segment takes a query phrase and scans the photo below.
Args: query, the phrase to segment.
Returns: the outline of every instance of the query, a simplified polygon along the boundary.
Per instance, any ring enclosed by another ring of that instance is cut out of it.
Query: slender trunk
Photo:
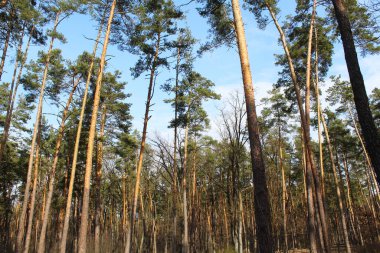
[[[284,240],[284,244],[285,242],[284,248],[284,252],[286,253],[288,250],[288,238],[287,233],[288,235],[287,228],[287,217],[286,204],[287,194],[286,185],[285,170],[283,164],[283,155],[281,143],[281,139],[280,141],[279,147],[280,159],[280,165],[282,177],[282,202],[283,216],[283,220]]]
[[[187,112],[187,114],[186,119],[187,119],[185,131],[184,153],[183,170],[182,190],[183,192],[183,208],[184,230],[183,239],[182,252],[185,253],[189,253],[190,251],[189,246],[188,225],[187,194],[187,183],[186,179],[187,175],[187,165],[188,145],[188,138],[189,118],[188,113],[190,112]]]
[[[33,133],[29,156],[26,184],[24,192],[24,198],[22,206],[22,210],[20,218],[19,226],[16,244],[16,252],[21,252],[23,245],[24,234],[25,226],[25,222],[30,189],[31,181],[31,177],[33,165],[35,146],[36,141],[38,133],[38,128],[42,113],[42,108],[45,88],[48,71],[49,66],[50,56],[54,42],[55,38],[54,35],[51,39],[49,48],[47,54],[43,76],[43,78],[40,90],[39,101],[38,105],[36,118],[35,120]],[[54,33],[56,31],[58,24],[60,12],[57,12],[53,30]]]
[[[54,189],[56,169],[57,167],[59,157],[60,149],[63,138],[65,128],[65,124],[68,114],[69,109],[73,96],[78,85],[80,80],[79,76],[75,82],[64,109],[58,133],[55,149],[52,167],[49,172],[50,173],[49,188],[47,198],[42,226],[40,236],[39,238],[38,253],[43,253],[45,250],[46,231],[49,219],[50,211]]]
[[[349,209],[349,213],[351,217],[352,223],[352,227],[354,231],[355,231],[357,227],[358,230],[356,234],[356,231],[355,234],[360,238],[356,238],[359,239],[360,245],[364,245],[362,235],[360,226],[360,222],[357,220],[353,205],[353,199],[351,187],[351,181],[350,174],[348,169],[347,158],[348,157],[344,156],[344,167],[347,183],[347,200]]]
[[[24,253],[28,253],[31,239],[31,234],[33,225],[34,213],[36,194],[37,190],[39,162],[40,156],[40,142],[41,134],[39,133],[37,142],[35,159],[34,168],[34,177],[33,188],[31,198],[30,208],[28,222],[27,231],[26,236],[24,249]],[[37,238],[37,233],[36,236]]]
[[[315,188],[316,206],[319,213],[320,223],[322,230],[323,239],[322,248],[323,252],[330,252],[329,243],[328,230],[326,220],[326,216],[324,207],[325,205],[322,194],[322,188],[320,187],[320,183],[318,174],[316,171],[316,167],[314,163],[314,159],[312,155],[312,148],[309,143],[308,148],[309,157],[311,169],[313,173],[314,186]],[[305,129],[308,141],[310,141],[310,94],[311,72],[312,44],[313,40],[313,34],[315,22],[316,14],[316,0],[313,0],[313,7],[310,25],[309,31],[306,69],[305,100],[305,118],[306,120]]]
[[[101,120],[97,151],[96,172],[95,185],[96,189],[95,190],[95,241],[95,253],[99,253],[100,251],[100,215],[101,197],[100,193],[101,181],[102,172],[103,156],[103,150],[104,134],[106,118],[106,105],[103,105]]]
[[[268,189],[266,181],[265,165],[264,164],[260,139],[259,128],[257,118],[253,85],[249,61],[244,28],[239,4],[239,0],[231,0],[232,4],[236,36],[239,52],[242,73],[244,88],[247,114],[249,138],[250,142],[252,167],[253,173],[255,210],[257,233],[259,252],[273,252],[273,247],[271,215]]]
[[[325,179],[324,171],[323,156],[323,150],[321,124],[321,118],[320,120],[321,110],[320,106],[319,89],[318,85],[319,83],[319,61],[318,56],[319,58],[318,51],[318,37],[317,28],[315,28],[315,80],[315,94],[317,102],[317,107],[318,133],[319,153],[319,158],[321,177],[321,187],[323,199],[325,199],[325,187],[324,183]]]
[[[291,77],[295,90],[297,101],[298,106],[300,114],[301,122],[305,145],[306,152],[306,174],[311,173],[310,182],[314,182],[318,206],[324,232],[325,246],[327,251],[329,250],[328,235],[326,220],[324,209],[323,197],[321,195],[320,187],[320,183],[315,168],[314,159],[311,147],[310,135],[310,131],[307,131],[307,122],[306,118],[302,104],[302,100],[301,96],[300,87],[297,80],[297,76],[293,65],[293,61],[288,48],[285,35],[272,9],[268,3],[266,3],[267,8],[274,22],[277,29],[280,34],[280,38],[288,61]],[[308,204],[309,216],[308,214],[309,224],[309,236],[311,251],[313,252],[317,252],[317,243],[315,229],[315,213],[314,206],[312,202]],[[313,191],[313,187],[307,187],[307,189]],[[311,199],[313,194],[308,194]],[[313,12],[315,15],[315,7],[314,7]],[[316,5],[314,0],[314,6]],[[308,181],[306,177],[306,182]]]
[[[370,170],[371,175],[373,175],[373,177],[376,181],[376,177],[373,174],[373,167],[371,161],[371,160],[368,154],[366,145],[364,144],[363,139],[359,131],[356,120],[351,109],[350,105],[348,105],[348,109],[351,119],[353,123],[356,134],[357,135],[361,145],[362,146],[365,157],[365,159],[368,165],[368,167]],[[377,183],[376,182],[375,187],[378,193],[380,193],[379,188],[379,184]],[[380,201],[380,194],[379,196],[378,195]]]
[[[343,202],[340,189],[340,185],[339,181],[335,164],[335,161],[333,155],[333,151],[330,140],[328,130],[326,123],[322,114],[321,113],[321,117],[324,129],[327,142],[328,146],[331,163],[332,166],[334,179],[336,187],[336,191],[338,200],[339,208],[341,216],[341,221],[343,229],[343,234],[345,242],[347,253],[351,253],[351,248],[349,240],[348,230],[347,228],[346,217],[344,209]]]
[[[334,6],[335,14],[340,32],[344,50],[347,67],[348,70],[355,103],[358,116],[366,146],[371,162],[377,176],[376,180],[380,185],[380,139],[378,131],[375,125],[374,120],[369,105],[368,97],[366,91],[363,77],[361,72],[356,50],[349,17],[343,0],[331,0]]]
[[[193,152],[193,156],[192,161],[193,159],[192,170],[192,200],[191,202],[193,206],[192,208],[194,211],[194,206],[196,199],[195,201],[196,189],[196,158],[196,137],[194,137],[195,148],[194,148]]]
[[[157,42],[153,61],[151,70],[146,104],[144,121],[142,137],[140,146],[140,150],[136,172],[136,179],[134,193],[133,203],[131,215],[130,228],[128,232],[126,245],[125,249],[125,253],[128,253],[132,251],[132,237],[134,233],[135,218],[137,209],[139,191],[140,189],[140,185],[141,171],[143,163],[143,159],[145,148],[145,144],[146,140],[148,123],[149,119],[149,113],[151,105],[151,100],[154,93],[153,89],[154,87],[154,81],[157,61],[159,52],[160,44],[160,40],[161,38],[159,33],[158,35]]]
[[[86,165],[84,181],[83,197],[81,218],[81,222],[79,234],[78,253],[85,253],[87,244],[87,231],[89,211],[90,185],[91,176],[92,170],[92,165],[96,127],[98,112],[100,100],[100,96],[102,84],[103,73],[105,65],[105,61],[110,33],[115,8],[116,4],[116,0],[113,0],[111,7],[107,25],[107,28],[104,40],[103,48],[101,57],[100,62],[95,91],[93,108],[89,132],[88,143],[86,155]]]
[[[177,132],[178,102],[178,90],[179,76],[180,54],[180,49],[178,46],[177,53],[176,73],[175,88],[175,100],[174,105],[175,109],[174,128],[174,137],[173,160],[173,204],[173,211],[172,209],[173,215],[173,221],[172,242],[172,252],[177,252],[177,206],[178,208],[177,201],[177,180],[178,176],[177,171]]]
[[[123,203],[123,223],[122,221],[123,229],[123,242],[125,239],[125,235],[127,223],[127,208],[126,191],[126,174],[124,174],[122,178],[122,185]]]
[[[94,65],[95,58],[98,45],[102,30],[103,24],[103,20],[102,20],[99,28],[97,37],[94,45],[91,62],[88,71],[86,83],[83,97],[81,109],[77,131],[74,149],[73,154],[73,158],[71,171],[70,178],[68,193],[66,205],[64,223],[61,239],[60,246],[60,253],[65,253],[66,251],[67,237],[69,229],[69,223],[71,210],[72,198],[75,177],[79,146],[83,121],[87,99],[88,91]]]
[[[243,206],[241,193],[239,190],[238,196],[238,200],[239,202],[238,207],[239,205],[238,222],[238,243],[239,247],[238,248],[238,253],[243,253]]]

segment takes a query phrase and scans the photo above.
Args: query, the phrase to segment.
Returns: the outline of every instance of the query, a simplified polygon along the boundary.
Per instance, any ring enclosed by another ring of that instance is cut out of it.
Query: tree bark
[[[304,112],[299,83],[298,85],[297,76],[293,64],[292,58],[290,54],[285,35],[270,5],[267,2],[265,3],[270,14],[280,35],[280,37],[288,62],[291,77],[295,90],[301,121],[303,135],[303,139],[305,147],[306,173],[306,179],[305,177],[306,184],[314,184],[315,186],[316,201],[320,217],[324,232],[323,235],[325,240],[324,244],[327,251],[329,250],[328,235],[326,220],[324,209],[323,197],[320,190],[320,183],[315,168],[313,153],[311,148],[310,131],[307,131],[307,118]],[[313,202],[314,202],[312,194],[307,193],[308,197],[308,207],[309,233],[310,247],[312,252],[316,252],[317,250],[316,230],[315,209]],[[313,186],[305,188],[309,190],[313,192],[314,190]],[[315,0],[313,6],[313,13],[315,13]]]
[[[46,233],[50,213],[50,209],[52,201],[54,189],[55,179],[56,170],[58,162],[61,144],[62,142],[65,128],[65,124],[68,114],[69,109],[73,96],[78,85],[80,80],[80,76],[75,82],[64,109],[60,125],[58,132],[55,149],[52,167],[49,172],[49,177],[50,176],[48,193],[46,203],[44,216],[38,245],[38,253],[42,253],[45,251],[45,247]]]
[[[103,155],[104,129],[105,131],[106,114],[107,112],[106,105],[103,105],[101,120],[100,128],[97,151],[96,173],[95,184],[96,189],[95,190],[95,253],[99,253],[100,251],[100,220],[101,212],[100,214],[101,198],[101,179],[102,173]]]
[[[175,87],[175,100],[174,104],[175,108],[174,129],[174,137],[173,160],[173,200],[172,198],[173,204],[172,202],[173,208],[173,221],[172,242],[172,252],[177,252],[177,209],[178,205],[177,200],[177,180],[178,176],[177,169],[177,136],[178,128],[177,130],[178,106],[178,90],[179,76],[180,54],[180,47],[178,47],[177,52],[176,74]]]
[[[24,192],[24,198],[22,206],[22,211],[20,217],[19,227],[18,232],[16,244],[16,252],[21,252],[23,247],[23,243],[25,226],[25,222],[28,202],[29,200],[29,196],[31,181],[31,177],[33,165],[35,146],[38,133],[39,124],[41,119],[43,102],[45,88],[48,71],[49,66],[50,56],[54,42],[55,38],[54,35],[51,39],[47,55],[40,92],[36,118],[35,120],[33,133],[31,145],[29,155],[28,168],[27,173],[26,184]],[[58,24],[60,12],[57,12],[53,30],[54,33],[56,31]]]
[[[126,245],[125,249],[125,253],[131,252],[132,248],[132,237],[134,233],[134,229],[136,212],[137,208],[139,191],[140,189],[140,185],[141,171],[143,163],[143,159],[145,148],[145,144],[146,140],[148,123],[149,119],[149,113],[151,105],[151,100],[154,93],[153,91],[154,85],[154,78],[156,67],[159,52],[161,35],[158,34],[156,47],[153,61],[151,70],[146,104],[144,121],[142,137],[140,146],[140,150],[136,172],[136,180],[135,185],[133,202],[131,215],[130,228],[128,232]]]
[[[257,118],[254,93],[252,78],[251,73],[243,23],[239,4],[239,0],[231,0],[233,12],[236,36],[239,52],[244,88],[247,114],[249,138],[250,142],[252,167],[253,172],[254,194],[256,226],[259,252],[264,252],[268,253],[273,252],[273,243],[271,223],[271,215],[268,189],[266,181],[266,177],[265,168],[261,146],[259,128]]]
[[[34,212],[36,195],[37,190],[39,162],[40,156],[40,134],[39,134],[37,142],[36,153],[34,167],[34,177],[33,188],[31,198],[30,208],[28,222],[27,231],[26,236],[24,249],[24,253],[28,253],[31,239],[31,233],[33,225]]]
[[[330,140],[327,126],[323,116],[323,114],[321,114],[321,118],[325,132],[326,139],[327,141],[330,158],[333,171],[334,180],[335,182],[336,190],[338,201],[339,208],[341,216],[341,221],[343,230],[343,234],[347,253],[351,253],[351,249],[348,232],[347,225],[346,221],[347,221],[343,204],[343,202],[340,189],[340,185],[339,181],[335,164],[335,161],[333,155],[333,151]]]
[[[366,147],[373,167],[377,177],[376,178],[378,184],[380,184],[380,139],[378,130],[375,125],[374,120],[369,105],[368,97],[366,91],[363,77],[360,68],[350,22],[347,10],[343,0],[332,0],[338,25],[340,32],[344,50],[347,68],[348,70],[356,108]]]
[[[113,17],[116,4],[116,0],[113,0],[111,7],[107,25],[107,28],[104,40],[103,48],[101,57],[100,62],[95,91],[93,109],[91,117],[91,121],[90,125],[87,150],[86,155],[86,163],[84,181],[83,197],[81,218],[81,222],[79,234],[78,249],[78,253],[85,253],[87,244],[87,231],[89,211],[90,185],[92,166],[94,143],[96,128],[97,119],[100,100],[100,96],[102,84],[103,73],[105,65],[105,60]]]
[[[187,119],[185,131],[184,155],[183,168],[183,178],[182,182],[183,200],[183,210],[184,230],[183,239],[182,252],[185,253],[189,253],[190,251],[189,243],[188,228],[188,218],[187,197],[187,183],[186,179],[187,175],[187,166],[188,146],[188,131],[189,125],[188,127],[189,121],[188,123],[189,118],[188,113],[190,112],[187,112]]]
[[[281,136],[280,139],[279,144],[280,164],[282,179],[282,201],[283,217],[283,221],[284,241],[285,244],[284,247],[284,252],[287,253],[288,251],[287,224],[287,214],[286,205],[287,193],[286,186],[285,169],[283,165],[283,156],[282,147]]]
[[[64,224],[61,237],[60,248],[60,253],[66,253],[67,234],[68,235],[70,215],[71,211],[72,197],[75,177],[79,146],[84,115],[87,102],[87,98],[89,86],[92,74],[92,70],[93,70],[96,53],[99,41],[102,32],[103,22],[104,21],[102,18],[98,32],[98,34],[94,45],[91,62],[88,71],[86,83],[82,101],[81,111],[80,113],[74,149],[73,156],[72,166],[71,170],[69,186],[67,199],[65,213]]]

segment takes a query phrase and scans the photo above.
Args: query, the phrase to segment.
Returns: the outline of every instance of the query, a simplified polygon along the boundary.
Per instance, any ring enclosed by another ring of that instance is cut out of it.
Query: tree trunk
[[[133,202],[131,215],[130,228],[128,232],[126,245],[125,249],[125,253],[128,253],[132,251],[132,238],[134,231],[135,219],[138,201],[138,197],[140,188],[140,183],[141,171],[143,163],[143,159],[145,148],[145,144],[146,140],[148,123],[149,119],[149,113],[151,105],[151,100],[154,93],[153,91],[154,85],[154,78],[159,51],[160,45],[160,40],[161,38],[159,33],[158,35],[157,42],[154,57],[150,74],[150,78],[146,105],[145,112],[142,137],[140,146],[140,150],[136,172],[136,180],[135,185]]]
[[[40,90],[39,101],[38,105],[36,118],[35,120],[33,133],[29,155],[28,168],[27,173],[26,184],[24,192],[24,198],[22,206],[22,210],[20,218],[19,226],[16,244],[16,252],[21,252],[23,245],[24,234],[25,226],[25,222],[30,189],[31,181],[31,177],[33,165],[35,145],[38,133],[39,125],[42,113],[42,108],[45,88],[48,71],[49,66],[50,56],[53,46],[55,37],[53,36],[51,39],[47,55],[44,71],[43,78]],[[56,17],[54,25],[53,32],[55,32],[58,25],[59,17],[60,13],[58,12],[56,15]]]
[[[322,230],[323,242],[321,242],[323,252],[330,252],[329,243],[328,230],[326,220],[326,216],[324,206],[325,205],[322,194],[322,188],[320,187],[320,183],[318,174],[316,171],[316,167],[314,163],[314,159],[312,153],[312,149],[311,144],[307,144],[307,149],[309,154],[308,159],[309,159],[310,167],[313,173],[314,186],[315,190],[316,206],[319,214],[320,226]],[[310,94],[311,72],[312,44],[314,27],[316,15],[316,0],[313,0],[313,7],[309,30],[308,43],[306,71],[305,110],[305,116],[306,124],[304,125],[307,138],[305,139],[310,143]]]
[[[239,0],[231,0],[232,4],[236,36],[239,52],[242,73],[244,88],[247,114],[249,138],[250,142],[252,167],[253,172],[254,194],[255,210],[258,244],[259,252],[264,252],[268,253],[273,252],[273,244],[271,222],[271,215],[268,190],[266,180],[265,166],[264,164],[260,139],[259,128],[257,120],[254,92],[250,67],[243,23],[239,4]]]
[[[24,249],[24,253],[28,253],[31,239],[31,233],[33,225],[34,212],[36,195],[38,183],[38,171],[39,167],[40,151],[40,139],[41,135],[39,132],[36,149],[36,153],[34,165],[34,177],[33,188],[31,198],[30,208],[29,215],[27,230],[26,236]],[[37,233],[36,236],[37,238]]]
[[[61,239],[60,246],[60,253],[66,253],[67,234],[68,236],[70,214],[71,212],[72,197],[75,177],[79,146],[84,115],[87,102],[87,98],[89,86],[92,74],[92,70],[93,70],[96,53],[99,41],[102,32],[103,22],[104,21],[102,18],[98,32],[98,34],[94,45],[91,62],[88,71],[86,83],[83,97],[81,109],[77,131],[74,149],[73,157],[68,193],[66,205],[64,223]]]
[[[101,195],[101,191],[100,193],[101,187],[102,166],[103,162],[103,150],[104,134],[106,118],[106,105],[103,105],[101,120],[97,151],[96,172],[95,185],[96,189],[95,190],[95,253],[99,253],[100,251],[100,217]]]
[[[280,160],[280,164],[282,179],[282,201],[283,217],[283,221],[284,241],[285,244],[284,247],[284,252],[286,253],[288,252],[288,248],[287,223],[287,217],[286,204],[287,194],[286,185],[285,170],[283,164],[283,156],[281,138],[280,141],[279,146]]]
[[[177,133],[178,103],[178,89],[179,77],[180,53],[180,49],[178,46],[177,53],[176,73],[175,88],[175,100],[174,104],[175,108],[174,129],[174,137],[173,160],[173,199],[172,197],[173,204],[172,202],[173,208],[173,221],[172,242],[172,252],[177,252],[177,209],[178,205],[177,200],[177,180],[178,176],[177,171]]]
[[[188,226],[188,218],[187,197],[187,183],[186,179],[187,175],[187,166],[188,146],[188,135],[189,121],[188,123],[189,118],[188,113],[190,112],[187,112],[187,119],[185,131],[184,153],[183,170],[182,190],[183,192],[183,210],[184,230],[183,239],[182,252],[185,253],[189,253],[190,251],[189,245]]]
[[[305,144],[306,164],[306,175],[311,174],[309,183],[313,183],[315,186],[315,191],[317,199],[316,201],[320,215],[322,226],[323,226],[325,243],[324,244],[327,251],[329,250],[328,235],[326,220],[324,209],[323,196],[321,196],[320,183],[315,168],[314,159],[311,147],[310,134],[309,127],[307,127],[307,118],[305,115],[302,103],[300,88],[297,80],[297,76],[293,65],[293,61],[288,48],[285,35],[270,5],[266,2],[267,9],[268,9],[277,29],[280,34],[280,38],[289,64],[290,73],[295,90],[297,101],[298,106],[300,114],[303,136]],[[313,198],[312,193],[308,194],[309,203],[308,205],[309,215],[308,213],[309,227],[309,234],[310,246],[312,253],[317,251],[316,229],[314,204],[310,202]],[[314,191],[312,186],[307,188],[307,190]],[[314,2],[313,13],[315,13],[315,0]],[[306,176],[306,182],[308,185],[308,176]]]
[[[359,241],[361,246],[365,245],[364,244],[362,235],[361,230],[360,223],[357,219],[354,209],[352,192],[351,187],[351,181],[350,174],[348,168],[347,158],[348,157],[344,156],[344,167],[347,183],[347,200],[349,209],[349,213],[351,217],[352,224],[352,228],[355,232],[356,228],[358,229],[357,233],[356,233],[359,238],[357,238]]]
[[[347,227],[345,211],[343,206],[343,202],[340,189],[340,185],[339,181],[335,164],[335,161],[333,156],[333,152],[329,136],[328,129],[326,123],[322,114],[321,113],[321,117],[325,133],[328,146],[331,163],[332,166],[334,179],[336,187],[336,191],[338,200],[339,208],[341,216],[341,221],[343,230],[343,234],[345,242],[347,253],[351,253],[351,248],[349,240],[348,230]]]
[[[46,232],[49,219],[50,211],[54,189],[56,169],[57,167],[59,157],[60,149],[63,138],[65,128],[65,124],[68,114],[69,109],[73,96],[78,85],[80,80],[80,76],[75,82],[64,109],[58,133],[55,149],[52,167],[49,172],[50,173],[49,188],[47,198],[42,226],[40,236],[39,238],[38,253],[43,253],[45,250],[45,246]]]
[[[334,6],[335,14],[340,32],[344,50],[347,68],[349,75],[355,103],[358,116],[367,149],[373,167],[377,176],[376,179],[378,184],[380,184],[380,139],[378,131],[375,125],[374,120],[369,105],[368,97],[366,91],[363,77],[361,72],[359,63],[354,42],[354,40],[348,15],[344,2],[341,0],[331,0]]]
[[[315,28],[315,94],[317,102],[317,109],[318,133],[319,153],[319,158],[321,177],[321,188],[323,199],[325,199],[325,187],[324,183],[325,179],[324,171],[323,156],[323,150],[322,146],[323,146],[322,142],[321,119],[320,120],[321,110],[320,105],[319,90],[318,86],[319,82],[319,71],[318,67],[319,62],[318,57],[318,37],[317,28]]]
[[[101,57],[100,62],[95,91],[93,109],[91,117],[91,121],[90,125],[87,150],[86,155],[86,165],[84,181],[83,197],[81,218],[81,222],[79,234],[78,249],[78,253],[85,253],[87,244],[87,231],[89,211],[90,185],[91,176],[92,170],[92,166],[94,143],[95,135],[98,112],[100,100],[100,96],[102,83],[103,73],[105,65],[105,61],[110,33],[115,8],[116,4],[116,0],[113,0],[111,7],[107,25],[107,28],[104,40],[103,48]]]

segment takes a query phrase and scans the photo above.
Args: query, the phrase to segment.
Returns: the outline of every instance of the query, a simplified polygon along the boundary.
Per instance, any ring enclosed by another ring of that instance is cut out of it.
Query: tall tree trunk
[[[285,244],[284,247],[284,252],[287,253],[288,251],[288,243],[287,220],[287,214],[286,205],[287,193],[286,186],[285,169],[283,165],[283,159],[282,144],[281,139],[280,137],[279,149],[280,159],[280,164],[282,179],[282,201],[283,217],[283,221],[284,241]]]
[[[173,160],[173,190],[172,199],[173,211],[172,209],[173,215],[173,220],[172,241],[172,252],[177,252],[177,210],[178,206],[177,197],[177,180],[178,176],[177,171],[177,132],[178,104],[178,90],[179,78],[180,52],[180,47],[178,47],[177,50],[176,76],[175,85],[175,98],[174,105],[175,109],[174,128],[174,137]]]
[[[103,150],[104,134],[106,118],[106,113],[107,111],[106,106],[104,103],[102,110],[102,112],[100,128],[97,151],[96,172],[95,185],[96,189],[95,190],[95,242],[95,253],[99,253],[100,251],[100,217],[101,195],[101,191],[100,193],[101,187],[102,166],[103,162]]]
[[[28,253],[31,239],[31,233],[33,225],[34,213],[36,195],[38,183],[38,174],[40,154],[40,148],[41,150],[40,143],[41,133],[39,133],[37,141],[36,151],[34,167],[34,177],[33,188],[31,198],[30,208],[28,222],[27,230],[24,249],[24,253]],[[37,238],[37,233],[36,236]]]
[[[363,239],[361,231],[360,223],[357,219],[354,209],[352,192],[351,187],[351,181],[350,174],[348,168],[347,158],[345,154],[344,159],[344,167],[347,183],[347,200],[349,209],[349,213],[351,217],[352,224],[352,228],[355,232],[356,228],[358,231],[354,233],[357,235],[360,245],[364,245]]]
[[[320,104],[319,91],[318,85],[319,83],[319,61],[318,56],[319,58],[318,51],[318,37],[317,28],[313,28],[315,29],[315,94],[317,102],[317,109],[318,133],[319,153],[319,160],[321,176],[321,188],[323,199],[325,199],[325,187],[324,183],[325,179],[324,171],[323,156],[323,144],[321,126],[321,118],[320,120],[321,112]]]
[[[333,151],[330,140],[327,126],[322,113],[321,113],[321,117],[324,129],[328,147],[331,163],[332,166],[334,179],[336,187],[336,191],[337,195],[339,208],[341,216],[341,221],[343,230],[343,234],[347,253],[351,253],[351,247],[350,245],[348,232],[347,225],[347,221],[343,204],[343,202],[340,189],[340,185],[339,181],[335,164],[335,161],[333,155]]]
[[[22,206],[22,211],[20,217],[17,239],[16,244],[16,252],[21,252],[23,247],[23,243],[25,228],[25,222],[28,203],[29,199],[29,195],[31,182],[31,177],[33,165],[35,146],[36,140],[37,138],[39,125],[42,113],[42,108],[45,88],[48,71],[51,52],[54,44],[55,37],[53,36],[51,39],[47,55],[40,92],[36,118],[35,120],[33,133],[29,155],[28,168],[27,173],[26,184],[24,192],[24,198]],[[56,15],[55,24],[54,22],[53,34],[56,30],[59,22],[59,17],[60,13],[58,12]]]
[[[320,226],[322,229],[323,243],[321,243],[323,252],[330,252],[329,243],[328,229],[327,227],[326,216],[324,207],[325,205],[322,194],[322,189],[320,185],[319,177],[314,163],[314,159],[312,155],[312,148],[310,144],[307,145],[309,155],[308,157],[313,176],[315,191],[316,204],[319,215]],[[310,143],[310,95],[311,73],[311,67],[312,49],[313,35],[316,16],[316,0],[313,0],[313,7],[309,30],[308,43],[306,71],[305,109],[305,120],[306,118],[305,131],[307,136],[306,140]]]
[[[349,18],[348,13],[343,0],[332,0],[338,25],[340,32],[344,50],[347,68],[349,75],[355,103],[358,116],[368,153],[373,167],[377,176],[376,179],[378,184],[380,184],[380,139],[378,131],[375,125],[374,120],[369,105],[368,97],[366,91],[363,77],[360,68]]]
[[[236,36],[239,52],[242,73],[246,104],[249,139],[250,140],[251,156],[253,174],[255,210],[258,244],[259,252],[273,252],[273,244],[271,222],[271,215],[268,189],[266,181],[266,176],[260,139],[259,126],[258,126],[255,102],[254,92],[247,47],[246,42],[245,33],[240,8],[238,0],[231,0],[232,4]]]
[[[54,154],[53,163],[51,168],[49,172],[50,174],[49,186],[45,210],[39,241],[38,249],[38,253],[42,253],[45,251],[45,247],[46,233],[50,213],[50,209],[52,201],[54,189],[55,179],[56,170],[58,162],[61,144],[62,142],[65,128],[65,124],[72,99],[80,80],[79,76],[75,82],[64,109],[60,125],[58,132]]]
[[[182,252],[185,253],[189,253],[190,251],[189,243],[188,228],[188,218],[187,197],[187,183],[186,179],[187,175],[187,166],[188,146],[188,140],[189,116],[189,112],[187,112],[186,117],[187,121],[186,122],[185,134],[184,149],[183,173],[182,187],[183,195],[183,214],[184,230],[183,239]]]
[[[126,193],[127,189],[126,188],[126,174],[124,174],[122,178],[122,184],[123,190],[122,188],[123,200],[123,223],[122,221],[123,229],[123,243],[125,240],[125,236],[127,225],[127,200]]]
[[[297,76],[294,67],[292,58],[290,54],[285,35],[270,5],[266,2],[267,8],[271,16],[280,35],[280,38],[286,55],[290,71],[291,78],[294,86],[299,110],[300,114],[303,136],[305,144],[306,164],[306,182],[314,184],[316,188],[315,191],[317,199],[316,202],[318,205],[318,209],[320,217],[324,232],[324,239],[326,240],[324,243],[327,251],[329,250],[328,235],[323,199],[320,189],[320,183],[315,168],[313,153],[312,151],[310,137],[310,131],[306,131],[310,128],[307,125],[307,118],[305,115],[303,107],[302,102],[300,87],[297,80]],[[313,191],[309,194],[308,192],[308,207],[309,233],[310,247],[312,252],[317,252],[317,247],[316,232],[315,211],[313,196],[312,192],[314,191],[313,186],[307,187],[307,190]],[[315,0],[313,6],[313,12],[315,16]],[[309,172],[311,175],[308,176]]]
[[[87,244],[87,231],[89,211],[90,185],[91,176],[92,170],[92,166],[94,143],[96,128],[97,119],[100,100],[100,96],[102,84],[103,73],[105,65],[105,60],[113,17],[116,4],[116,0],[113,0],[111,7],[107,25],[107,28],[104,40],[103,48],[101,57],[100,62],[95,91],[93,107],[89,132],[88,143],[86,155],[86,163],[84,181],[83,197],[81,218],[81,222],[79,234],[78,249],[78,253],[85,253]]]
[[[98,32],[98,34],[93,49],[91,62],[88,71],[86,83],[82,101],[81,112],[80,111],[79,122],[77,128],[77,132],[75,142],[73,154],[73,158],[71,172],[67,199],[65,213],[64,224],[61,237],[60,248],[60,253],[65,253],[66,251],[67,237],[69,229],[69,223],[71,210],[73,189],[74,185],[76,170],[79,146],[84,115],[87,102],[87,98],[89,86],[91,78],[98,45],[100,37],[102,32],[103,22],[104,21],[102,18]]]
[[[154,81],[157,61],[159,52],[161,36],[158,34],[156,47],[153,61],[151,70],[146,104],[144,121],[142,137],[140,147],[140,151],[138,159],[138,162],[136,170],[136,179],[134,192],[134,196],[132,206],[132,210],[130,220],[131,218],[130,224],[130,228],[128,232],[126,245],[125,249],[125,253],[131,252],[132,248],[132,237],[134,233],[135,217],[137,208],[139,191],[140,189],[140,185],[141,171],[143,163],[143,159],[145,148],[145,144],[146,140],[148,123],[149,119],[149,113],[151,105],[151,100],[154,93],[153,89],[154,87]]]

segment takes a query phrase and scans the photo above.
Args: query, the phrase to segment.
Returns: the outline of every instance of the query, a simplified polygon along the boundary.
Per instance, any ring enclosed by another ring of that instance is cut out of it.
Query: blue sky
[[[273,24],[269,24],[266,30],[259,30],[255,22],[254,15],[243,10],[243,18],[245,26],[250,62],[258,107],[260,111],[260,99],[266,96],[266,92],[271,89],[272,85],[277,79],[278,69],[275,65],[274,53],[282,53],[282,48],[278,43],[278,33]],[[236,48],[230,48],[222,47],[196,60],[195,65],[195,70],[214,82],[216,92],[222,95],[221,101],[212,101],[204,104],[211,121],[211,128],[207,133],[217,138],[218,134],[217,126],[219,115],[217,108],[223,107],[223,102],[231,92],[238,90],[242,92],[242,86],[240,65]],[[130,74],[130,69],[136,61],[137,57],[125,52],[119,51],[116,46],[110,45],[108,49],[108,70],[120,70],[123,74],[123,81],[129,82],[125,92],[133,94],[128,100],[132,104],[131,111],[134,118],[133,127],[141,132],[148,82],[143,74],[139,79],[133,79]],[[96,23],[88,16],[76,14],[61,23],[58,30],[66,36],[67,44],[56,43],[54,48],[61,48],[64,57],[73,60],[84,51],[92,51],[93,41],[85,38],[95,38],[97,33]],[[158,88],[166,79],[174,77],[174,71],[161,69],[157,82],[155,95],[153,99],[154,106],[148,129],[148,136],[152,138],[156,132],[165,137],[171,138],[173,130],[166,128],[173,115],[172,107],[162,101],[169,96]],[[185,8],[187,19],[180,24],[190,27],[194,37],[204,42],[207,38],[208,25],[205,20],[200,17],[195,10],[196,4],[190,4]],[[380,87],[377,83],[380,77],[378,70],[380,56],[370,56],[360,60],[362,70],[365,78],[368,94],[375,86]],[[335,75],[340,74],[347,80],[347,74],[342,47],[337,43],[330,73]],[[294,7],[294,1],[285,1],[281,1],[280,23]],[[13,64],[8,61],[3,81],[9,81],[12,70]],[[48,48],[32,46],[29,60],[36,57],[38,50],[44,50]],[[43,112],[56,111],[53,106],[46,105]],[[179,4],[188,2],[188,0],[178,0],[174,2]],[[8,60],[13,59],[13,49],[9,54]],[[57,120],[51,119],[53,124]]]

